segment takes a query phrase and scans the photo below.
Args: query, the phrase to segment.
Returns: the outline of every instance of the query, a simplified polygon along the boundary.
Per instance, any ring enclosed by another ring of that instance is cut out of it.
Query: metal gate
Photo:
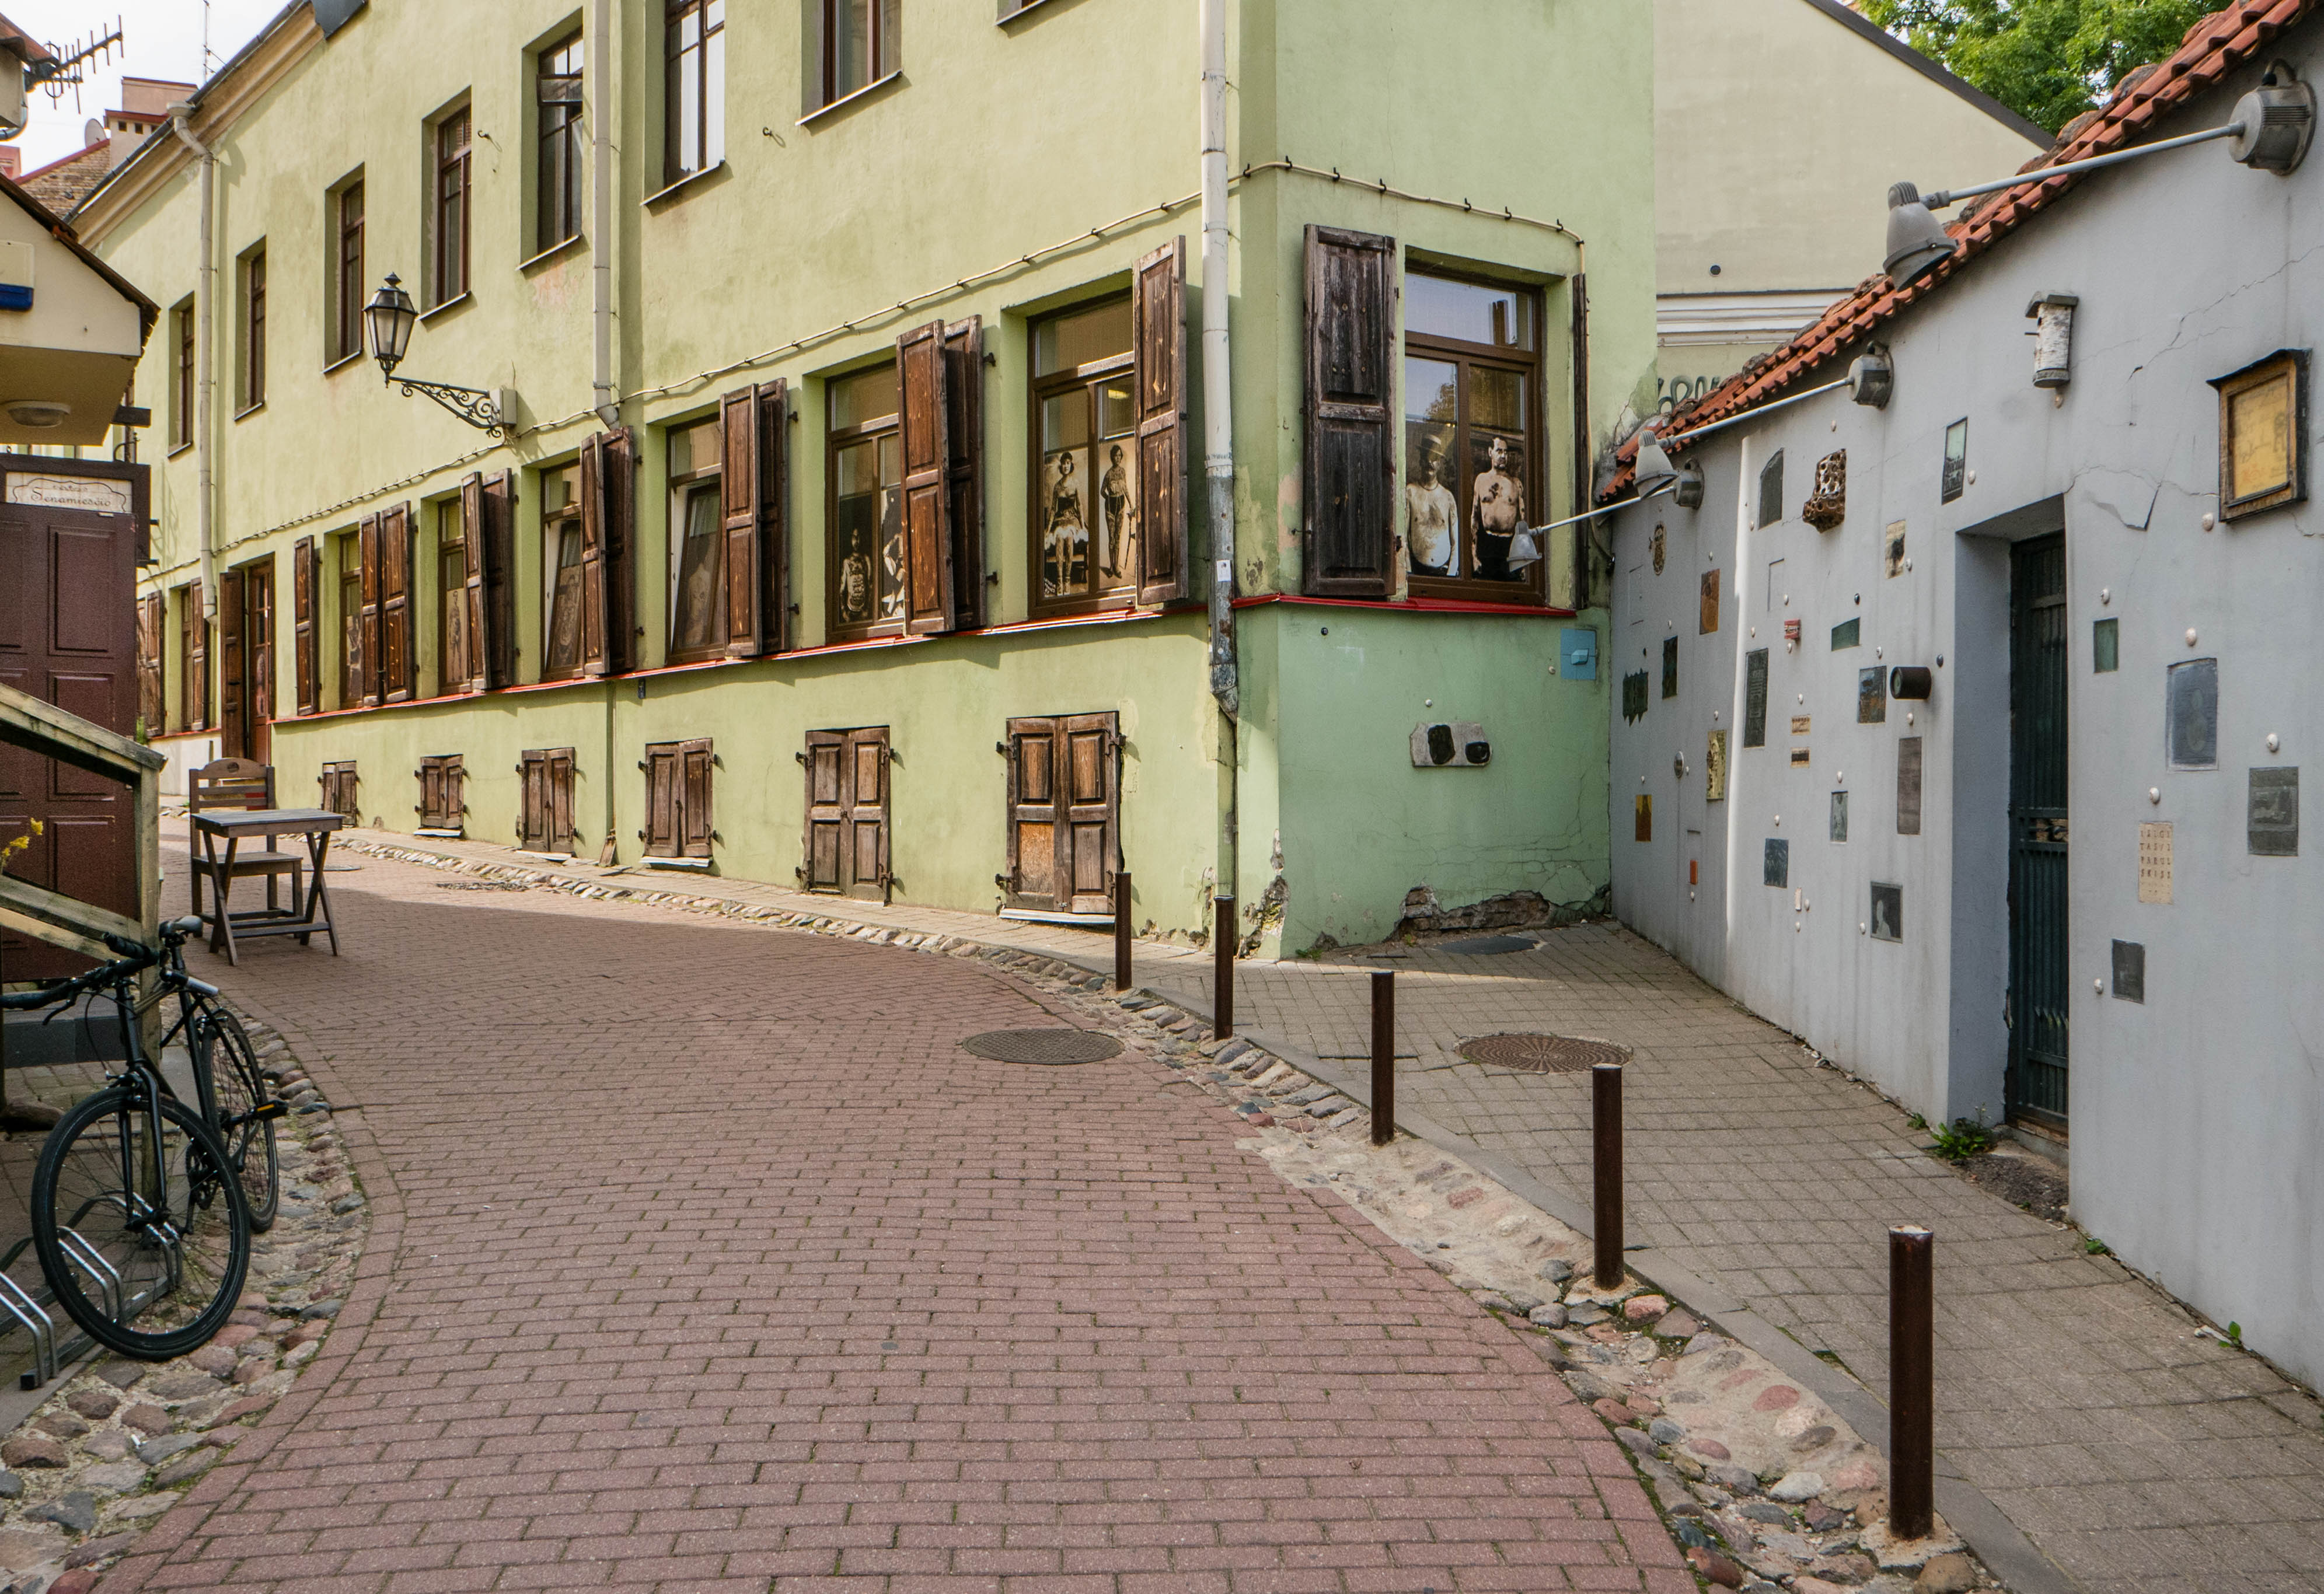
[[[2067,669],[2069,655],[2065,596],[2065,551],[2062,533],[2016,544],[2012,550],[2009,1055],[2006,1085],[2006,1115],[2063,1129],[2067,1122],[2069,1002]]]

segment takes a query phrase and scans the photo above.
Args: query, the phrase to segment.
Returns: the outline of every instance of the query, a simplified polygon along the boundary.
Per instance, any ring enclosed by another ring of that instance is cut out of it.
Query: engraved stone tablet
[[[1812,762],[1811,751],[1807,746],[1797,746],[1791,749],[1790,762],[1793,767],[1806,767]]]
[[[2170,905],[2172,901],[2172,825],[2169,822],[2140,824],[2138,840],[2138,900],[2142,903]]]
[[[1793,715],[1790,720],[1792,735],[1803,736],[1811,733],[1812,715]]]
[[[1831,650],[1835,650],[1855,648],[1860,645],[1860,617],[1855,617],[1832,627],[1831,633]]]
[[[1623,713],[1626,722],[1636,720],[1646,714],[1648,676],[1644,670],[1626,674],[1623,678]]]
[[[2265,856],[2296,856],[2298,852],[2299,821],[2299,769],[2295,767],[2252,768],[2249,771],[2247,821],[2247,843],[2250,853]]]
[[[1830,841],[1842,844],[1848,841],[1849,813],[1848,794],[1844,789],[1831,793],[1830,826]]]
[[[1743,745],[1746,749],[1765,746],[1768,681],[1768,649],[1747,651]]]
[[[1674,635],[1665,639],[1663,645],[1660,696],[1666,700],[1678,696],[1678,639]]]
[[[1922,834],[1923,738],[1913,737],[1899,740],[1897,757],[1897,831],[1899,834],[1916,835]]]

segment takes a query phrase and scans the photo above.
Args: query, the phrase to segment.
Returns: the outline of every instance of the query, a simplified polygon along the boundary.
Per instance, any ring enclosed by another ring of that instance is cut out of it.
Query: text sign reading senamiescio
[[[111,478],[9,472],[6,476],[6,502],[11,504],[120,514],[132,513],[133,502],[129,483]]]

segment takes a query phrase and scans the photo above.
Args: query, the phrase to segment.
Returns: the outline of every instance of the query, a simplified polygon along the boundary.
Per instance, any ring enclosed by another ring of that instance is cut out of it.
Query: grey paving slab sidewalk
[[[2080,1235],[2034,1218],[1924,1156],[1900,1112],[1618,926],[1591,925],[1545,934],[1532,952],[1476,957],[1417,947],[1390,964],[1354,955],[1240,966],[1236,1005],[1242,1027],[1323,1059],[1360,1057],[1369,1045],[1369,972],[1397,968],[1401,1102],[1581,1204],[1590,1184],[1587,1076],[1515,1074],[1464,1063],[1453,1049],[1462,1038],[1506,1030],[1544,1030],[1607,1038],[1634,1050],[1626,1082],[1628,1234],[1882,1391],[1886,1383],[1886,1226],[1917,1221],[1937,1231],[1939,1441],[1945,1466],[1981,1491],[2089,1594],[2134,1587],[2146,1594],[2282,1594],[2324,1588],[2324,1407],[2261,1361],[2196,1335],[2195,1319],[2109,1258],[2084,1254]],[[614,877],[582,865],[550,871],[629,890],[663,890],[877,926],[940,932],[1102,965],[1111,954],[1104,934],[966,913],[815,897],[761,884],[632,870]],[[1200,949],[1140,944],[1139,981],[1209,1008],[1210,957]],[[352,832],[353,844],[438,853],[475,867],[548,867],[495,846]]]

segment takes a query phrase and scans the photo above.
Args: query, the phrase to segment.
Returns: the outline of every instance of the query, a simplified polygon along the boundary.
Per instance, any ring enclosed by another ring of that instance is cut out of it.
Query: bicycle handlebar
[[[116,960],[39,990],[14,994],[0,993],[0,1010],[32,1010],[64,1003],[91,990],[117,983],[174,955],[186,939],[199,932],[202,922],[198,917],[189,916],[164,922],[158,927],[161,946],[156,949],[123,936],[103,934],[97,938],[116,955]],[[181,966],[175,972],[193,991],[214,998],[219,994],[218,989],[183,973]]]

